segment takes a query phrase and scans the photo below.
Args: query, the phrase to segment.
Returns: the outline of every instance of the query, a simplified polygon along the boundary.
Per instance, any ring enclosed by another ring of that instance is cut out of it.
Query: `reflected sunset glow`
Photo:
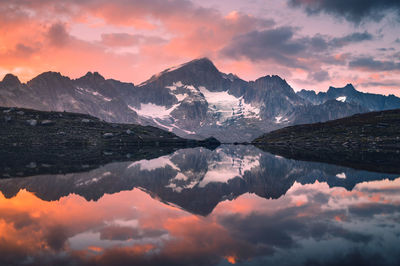
[[[131,262],[146,262],[155,265],[161,261],[173,264],[187,263],[197,260],[199,265],[210,263],[214,264],[225,260],[232,264],[249,261],[259,261],[272,262],[285,254],[298,254],[293,259],[307,260],[307,256],[316,255],[313,246],[317,244],[331,246],[328,257],[344,248],[355,249],[365,245],[380,252],[389,252],[385,248],[397,237],[390,234],[400,230],[397,221],[400,208],[400,178],[393,181],[385,180],[360,183],[351,191],[347,191],[343,188],[330,188],[325,182],[317,182],[303,185],[296,182],[281,198],[268,200],[250,193],[244,194],[233,200],[227,200],[220,202],[209,216],[194,215],[150,197],[146,192],[136,189],[103,196],[97,201],[88,201],[78,195],[72,194],[55,201],[46,201],[23,189],[10,199],[0,195],[0,216],[1,250],[7,250],[8,256],[2,258],[3,262],[18,259],[21,263],[29,258],[38,263],[45,255],[49,258],[57,260],[60,253],[68,254],[63,259],[89,264],[94,262],[100,265],[107,265],[111,260],[122,263]],[[382,239],[382,229],[379,225],[383,218],[387,226]],[[342,243],[343,247],[332,244],[338,241]],[[326,254],[318,259],[323,259]]]

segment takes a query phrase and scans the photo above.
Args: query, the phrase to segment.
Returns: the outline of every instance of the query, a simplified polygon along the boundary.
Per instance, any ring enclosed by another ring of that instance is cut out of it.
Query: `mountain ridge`
[[[352,84],[348,83],[345,87],[336,87],[330,86],[326,92],[321,92],[317,93],[312,90],[302,90],[296,93],[300,96],[313,104],[321,104],[329,100],[336,100],[344,102],[354,103],[359,105],[365,108],[369,111],[380,111],[400,108],[400,98],[396,97],[395,95],[391,94],[387,96],[379,94],[361,92],[356,90]]]
[[[72,79],[57,72],[44,72],[26,83],[20,83],[17,77],[7,75],[0,83],[0,106],[28,108],[47,111],[66,111],[90,114],[108,122],[129,123],[154,126],[174,133],[181,137],[199,139],[215,137],[224,142],[241,142],[250,141],[267,132],[291,125],[303,123],[322,122],[351,115],[369,110],[368,106],[363,106],[357,102],[327,103],[328,100],[321,102],[312,101],[313,95],[306,97],[300,93],[296,93],[286,80],[276,75],[267,75],[252,81],[246,81],[233,74],[227,74],[220,72],[209,58],[200,58],[162,71],[139,85],[112,79],[106,79],[97,72],[88,72],[80,78]]]

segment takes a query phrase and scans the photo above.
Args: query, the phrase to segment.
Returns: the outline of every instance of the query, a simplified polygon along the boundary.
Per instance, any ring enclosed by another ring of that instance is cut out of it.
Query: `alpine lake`
[[[377,172],[327,163],[294,160],[269,153],[251,145],[222,145],[212,149],[204,147],[178,149],[170,151],[156,150],[142,157],[127,153],[122,159],[88,163],[77,160],[61,166],[40,157],[24,159],[24,155],[8,160],[3,158],[0,185],[0,265],[251,265],[400,265],[400,173]],[[103,155],[113,158],[113,153]]]

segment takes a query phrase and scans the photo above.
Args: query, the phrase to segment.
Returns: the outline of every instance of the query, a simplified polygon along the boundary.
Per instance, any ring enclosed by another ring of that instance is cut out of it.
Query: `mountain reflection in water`
[[[369,172],[327,164],[291,160],[263,152],[253,146],[235,146],[225,145],[213,150],[202,148],[180,149],[171,154],[152,159],[129,162],[114,162],[89,171],[62,175],[43,175],[11,179],[0,179],[0,252],[0,265],[128,265],[228,265],[234,263],[248,265],[398,265],[400,261],[400,180],[397,175]]]

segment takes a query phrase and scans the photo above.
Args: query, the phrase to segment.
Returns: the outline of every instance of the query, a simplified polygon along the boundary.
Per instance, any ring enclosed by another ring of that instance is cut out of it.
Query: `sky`
[[[72,78],[83,76],[89,71],[97,71],[105,77],[138,84],[165,69],[198,58],[209,57],[221,72],[233,73],[246,80],[254,80],[262,76],[276,74],[287,80],[295,90],[306,89],[325,91],[331,86],[342,87],[351,82],[359,91],[400,95],[400,0],[221,0],[217,1],[205,0],[73,0],[65,1],[43,0],[1,0],[0,5],[0,77],[8,73],[16,74],[24,83],[44,71],[56,71]]]

